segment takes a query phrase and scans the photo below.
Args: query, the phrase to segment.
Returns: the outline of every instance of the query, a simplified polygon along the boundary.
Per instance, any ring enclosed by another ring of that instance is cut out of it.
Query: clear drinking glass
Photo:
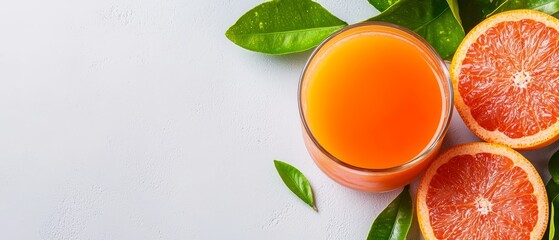
[[[304,141],[307,149],[317,166],[332,179],[341,184],[357,190],[375,192],[387,191],[399,188],[413,181],[424,171],[431,161],[437,155],[451,119],[453,100],[452,84],[445,63],[431,46],[421,37],[408,29],[387,23],[375,22],[366,22],[349,26],[335,33],[318,46],[309,59],[301,75],[298,92],[298,102],[303,131]],[[346,163],[342,159],[338,159],[328,152],[313,135],[305,118],[306,111],[306,93],[305,89],[309,67],[314,61],[320,61],[319,56],[321,52],[330,47],[336,42],[343,38],[351,36],[354,32],[358,32],[365,27],[370,31],[405,39],[424,52],[434,72],[438,77],[439,84],[443,86],[443,105],[442,124],[437,131],[433,132],[434,140],[421,152],[404,164],[394,167],[382,169],[371,169],[354,166]]]

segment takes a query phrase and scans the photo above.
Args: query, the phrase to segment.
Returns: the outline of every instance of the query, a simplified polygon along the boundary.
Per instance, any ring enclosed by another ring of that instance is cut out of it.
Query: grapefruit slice
[[[485,141],[504,144],[516,149],[536,149],[550,144],[559,138],[559,20],[548,15],[534,10],[515,10],[498,14],[485,20],[468,33],[456,52],[449,69],[454,88],[456,108],[467,126],[479,137]]]
[[[422,179],[417,194],[417,209],[419,225],[425,239],[541,239],[547,227],[548,206],[547,197],[544,185],[539,175],[531,163],[517,152],[510,148],[502,145],[489,143],[470,143],[451,148],[439,156],[431,165]]]

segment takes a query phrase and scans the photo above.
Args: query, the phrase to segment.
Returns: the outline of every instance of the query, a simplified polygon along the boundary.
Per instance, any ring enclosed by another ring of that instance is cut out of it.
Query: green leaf
[[[273,0],[261,4],[255,7],[240,17],[236,23],[227,30],[225,34],[228,39],[240,46],[249,50],[270,54],[285,54],[304,51],[315,47],[331,34],[348,24],[333,15],[319,4],[310,0]]]
[[[292,166],[284,162],[278,160],[274,160],[274,164],[279,174],[283,181],[290,190],[302,200],[306,203],[316,211],[318,211],[314,203],[314,198],[313,194],[312,189],[307,179],[299,170]]]
[[[559,196],[559,185],[552,180],[554,179],[550,179],[546,185],[546,189],[548,200],[548,201],[550,204],[550,216],[554,214],[553,205],[553,199]],[[550,230],[550,224],[548,224],[544,237],[545,238],[547,239],[547,236],[549,236]],[[559,235],[558,238],[559,240]]]
[[[548,163],[548,169],[552,178],[553,181],[557,184],[559,184],[559,150],[553,154]]]
[[[409,184],[403,190],[376,218],[371,227],[367,240],[400,240],[405,239],[411,225],[413,213],[412,201],[409,192]]]
[[[374,6],[378,11],[382,12],[400,0],[368,0],[370,4]]]
[[[374,6],[378,11],[382,12],[384,11],[394,4],[400,0],[368,0],[370,4]],[[461,25],[461,19],[459,13],[459,9],[458,0],[447,0],[447,2],[454,16]]]
[[[458,0],[460,7],[460,14],[462,17],[464,27],[466,31],[470,30],[481,21],[490,16],[500,12],[517,9],[532,9],[544,12],[550,14],[554,14],[559,12],[559,0]]]
[[[455,18],[449,5],[445,0],[400,0],[385,11],[378,15],[368,20],[371,21],[382,21],[392,23],[403,26],[417,33],[427,40],[437,51],[441,57],[446,59],[452,56],[465,35],[462,27],[457,19]]]
[[[555,214],[555,209],[559,207],[559,196],[557,197],[555,197],[551,202],[550,207],[551,211],[550,209],[549,231],[549,238],[550,240],[554,240],[559,239],[559,236],[556,236],[556,228],[558,227],[557,224],[559,224],[559,214]]]
[[[488,16],[498,13],[510,10],[519,9],[531,9],[536,10],[550,14],[554,14],[559,12],[559,1],[555,0],[502,0],[498,1],[494,1],[494,3],[500,3]]]
[[[552,180],[554,179],[550,179],[546,185],[546,190],[548,198],[548,200],[550,203],[553,199],[554,198],[559,195],[559,185]]]
[[[462,24],[461,19],[459,13],[459,9],[458,0],[447,0],[447,4],[448,4],[453,14],[453,15],[457,21],[461,24]]]

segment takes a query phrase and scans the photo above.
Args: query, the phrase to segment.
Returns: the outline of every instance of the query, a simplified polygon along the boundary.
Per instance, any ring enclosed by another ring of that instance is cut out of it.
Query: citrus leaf
[[[554,179],[550,179],[546,185],[546,190],[548,198],[548,200],[550,203],[553,199],[554,198],[559,195],[559,185],[552,180]]]
[[[386,10],[388,8],[400,0],[368,0],[370,4],[374,6],[377,10],[381,12]]]
[[[556,228],[558,227],[559,221],[559,214],[555,214],[555,209],[559,207],[559,196],[557,196],[551,201],[550,208],[549,230],[549,238],[550,240],[554,240],[559,239],[559,236],[556,236]]]
[[[406,239],[411,224],[413,213],[412,201],[409,192],[409,184],[403,190],[376,218],[371,227],[367,240],[399,240]]]
[[[447,4],[448,4],[455,18],[459,23],[459,24],[463,24],[462,23],[459,13],[459,9],[458,0],[447,0]]]
[[[348,24],[333,15],[319,4],[310,0],[273,0],[261,4],[250,10],[238,19],[236,23],[227,30],[225,34],[227,38],[236,44],[248,50],[270,54],[285,54],[304,51],[315,47],[331,34]]]
[[[441,57],[446,59],[452,56],[465,35],[464,31],[458,20],[455,18],[449,5],[446,0],[400,0],[380,14],[367,20],[369,21],[382,21],[397,24],[412,30],[420,35],[428,41],[437,51]]]
[[[504,0],[506,1],[501,1],[502,3],[487,16],[490,16],[502,12],[510,10],[521,9],[531,9],[540,11],[545,13],[552,14],[559,12],[559,1],[555,0],[525,0],[521,1],[517,0]],[[498,2],[500,1],[495,1]]]
[[[519,9],[532,9],[544,12],[550,14],[554,14],[559,12],[559,0],[458,0],[460,7],[460,14],[463,18],[463,24],[466,31],[467,32],[484,19],[492,15],[505,11]]]
[[[314,198],[313,194],[312,189],[307,179],[299,170],[292,166],[284,162],[278,160],[274,160],[274,164],[281,178],[288,188],[296,195],[316,211],[318,211],[314,203]]]
[[[546,185],[546,190],[549,204],[550,204],[549,214],[550,216],[554,215],[553,199],[559,196],[559,185],[554,182],[551,178]],[[547,239],[549,235],[551,226],[551,224],[548,224],[544,237],[544,239]],[[559,236],[557,236],[557,239],[559,239]],[[552,239],[553,238],[548,238],[550,239]],[[551,221],[551,216],[550,219]],[[555,232],[555,227],[554,230]]]
[[[552,178],[553,181],[557,184],[559,184],[559,150],[553,154],[548,163],[548,169]]]
[[[374,6],[377,10],[381,12],[384,11],[394,4],[400,0],[368,0],[370,4]],[[459,9],[458,0],[446,0],[456,20],[461,24],[461,19],[459,13]]]

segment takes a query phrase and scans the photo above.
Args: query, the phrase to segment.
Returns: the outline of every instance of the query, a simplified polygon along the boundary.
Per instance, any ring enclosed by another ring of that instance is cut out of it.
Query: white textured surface
[[[81,1],[61,0],[20,0],[0,2],[0,225],[2,239],[349,239],[364,239],[374,218],[398,192],[378,194],[357,192],[337,185],[320,172],[310,159],[302,143],[296,101],[297,81],[308,53],[277,57],[266,56],[246,51],[230,43],[224,36],[225,29],[261,0],[209,0],[205,1],[175,0],[154,1],[112,0]],[[315,190],[319,213],[314,212],[289,192],[275,172],[272,159],[281,159],[295,165],[307,175]],[[354,23],[377,13],[365,0],[320,0],[322,4],[344,20]],[[456,114],[445,144],[449,145],[474,140]],[[556,144],[545,149],[527,154],[541,172],[552,151],[558,149]],[[409,239],[420,237],[415,222]]]

